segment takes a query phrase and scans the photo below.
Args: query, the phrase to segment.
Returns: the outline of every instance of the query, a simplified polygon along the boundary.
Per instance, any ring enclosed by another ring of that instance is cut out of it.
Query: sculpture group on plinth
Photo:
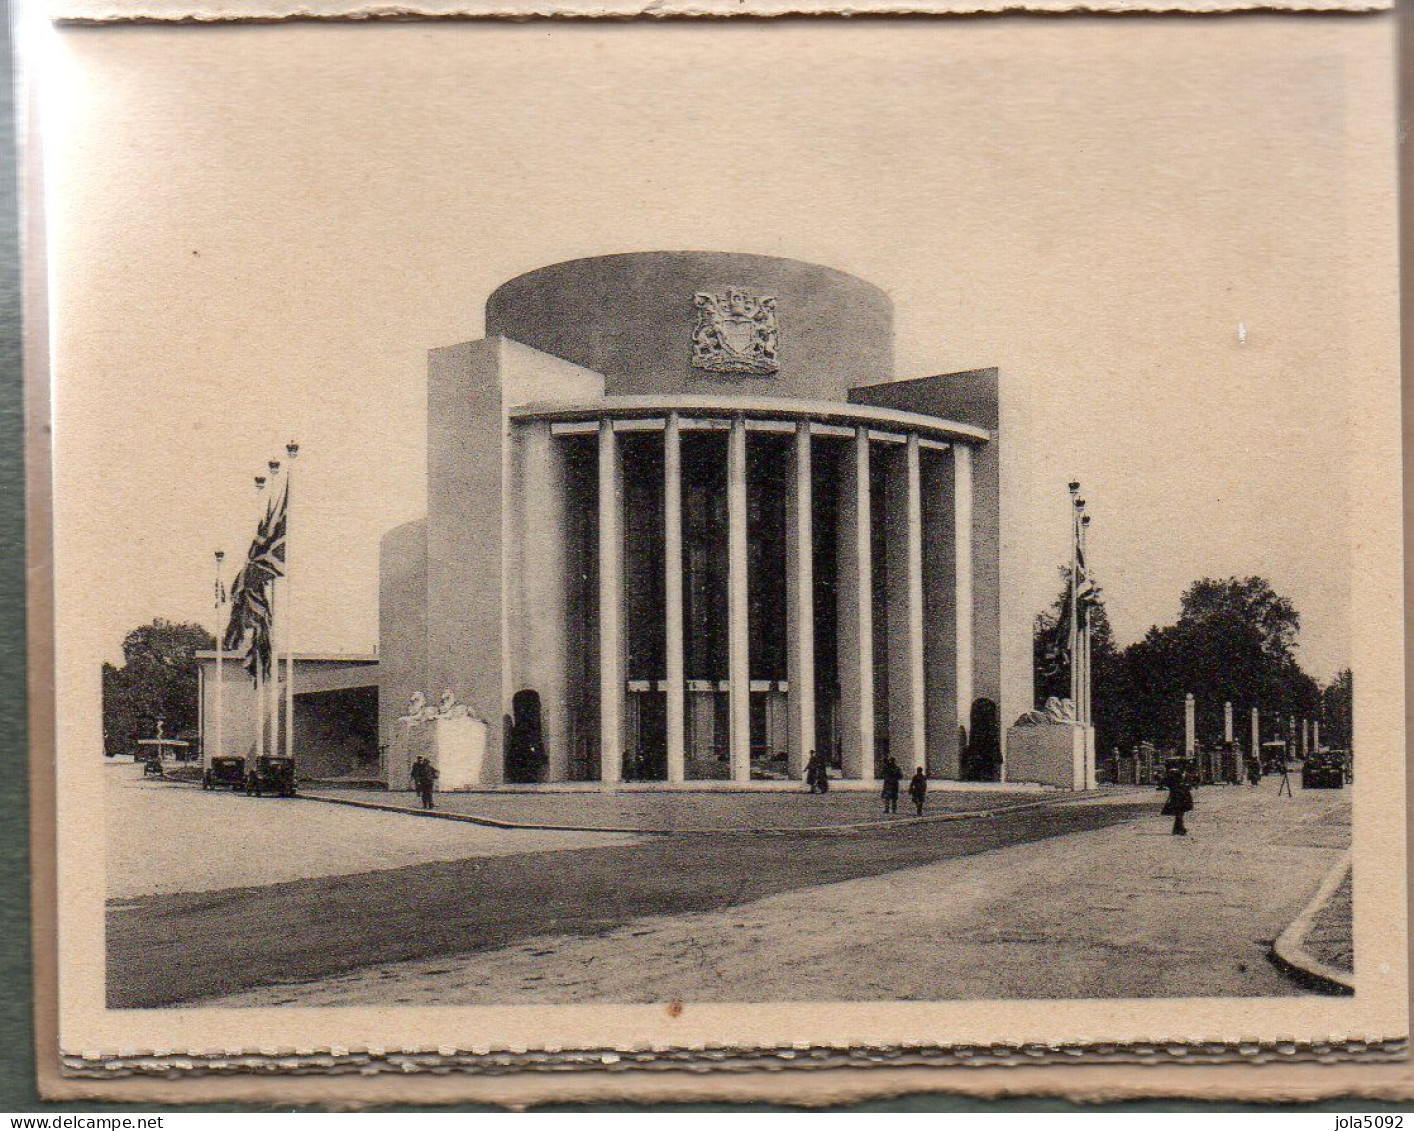
[[[482,784],[487,725],[469,706],[458,702],[451,688],[444,690],[436,707],[429,704],[423,691],[414,692],[394,734],[394,753],[388,765],[389,789],[410,789],[412,767],[419,758],[425,758],[436,770],[437,788],[442,791],[472,788]]]
[[[478,718],[469,706],[457,702],[452,689],[445,689],[438,704],[435,708],[429,705],[425,694],[419,690],[411,695],[407,709],[398,721],[406,726],[442,719],[463,718],[467,717]]]
[[[1067,789],[1083,790],[1096,788],[1092,729],[1079,719],[1072,699],[1051,696],[1043,707],[1023,712],[1008,731],[1008,781],[1029,782]]]

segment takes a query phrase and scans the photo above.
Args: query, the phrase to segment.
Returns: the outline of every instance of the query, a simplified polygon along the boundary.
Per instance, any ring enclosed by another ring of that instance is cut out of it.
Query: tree
[[[1348,668],[1340,671],[1321,692],[1320,716],[1322,727],[1322,743],[1333,748],[1349,750],[1353,748],[1353,672]]]
[[[131,754],[136,739],[156,736],[156,722],[161,719],[168,737],[196,731],[198,716],[198,684],[196,651],[214,648],[216,640],[199,624],[178,624],[159,618],[130,632],[123,642],[124,664],[120,669],[105,661],[102,673],[103,720],[105,755]]]
[[[1147,739],[1166,746],[1178,746],[1183,739],[1183,699],[1190,692],[1196,697],[1196,734],[1200,744],[1213,745],[1223,740],[1223,703],[1234,704],[1235,739],[1247,738],[1241,722],[1254,705],[1264,714],[1264,733],[1270,735],[1274,719],[1314,717],[1321,705],[1319,684],[1301,668],[1294,655],[1301,621],[1291,600],[1277,594],[1265,578],[1249,577],[1196,580],[1182,595],[1180,616],[1175,625],[1151,628],[1142,639],[1125,649],[1120,661],[1121,677],[1117,684],[1127,702],[1114,708],[1124,721],[1121,730],[1126,747]]]

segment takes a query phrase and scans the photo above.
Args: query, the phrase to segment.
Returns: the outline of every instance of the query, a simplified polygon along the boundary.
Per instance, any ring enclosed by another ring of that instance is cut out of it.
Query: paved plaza
[[[898,815],[883,815],[878,786],[863,790],[832,789],[826,795],[810,794],[803,785],[792,789],[748,792],[682,791],[567,792],[544,790],[448,793],[435,794],[436,810],[532,828],[565,827],[669,833],[697,831],[763,831],[777,829],[833,828],[871,822],[895,823],[915,816],[906,794],[901,798]],[[1068,794],[1022,787],[993,786],[985,789],[931,789],[925,807],[925,817],[960,816],[1070,800]],[[307,796],[416,810],[420,807],[413,792],[337,788],[306,790]]]
[[[632,838],[613,834],[574,834],[492,829],[470,824],[442,821],[417,822],[400,815],[314,804],[295,799],[261,798],[144,778],[140,764],[106,765],[107,891],[110,901],[155,895],[252,887],[495,854],[543,852],[632,843]]]

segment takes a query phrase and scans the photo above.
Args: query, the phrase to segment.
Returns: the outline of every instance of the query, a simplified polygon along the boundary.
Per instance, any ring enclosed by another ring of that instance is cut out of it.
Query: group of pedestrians
[[[897,813],[903,774],[902,769],[892,755],[887,755],[881,770],[883,807],[885,815]],[[816,751],[811,751],[805,768],[805,780],[811,794],[827,794],[829,787],[828,765],[824,757]],[[919,816],[923,815],[928,788],[927,773],[920,767],[915,770],[908,786],[908,792]]]
[[[900,789],[904,773],[893,755],[887,755],[884,761],[881,775],[883,784],[882,795],[885,814],[897,814]],[[908,792],[919,816],[923,816],[928,787],[928,780],[925,770],[918,766],[908,784]]]

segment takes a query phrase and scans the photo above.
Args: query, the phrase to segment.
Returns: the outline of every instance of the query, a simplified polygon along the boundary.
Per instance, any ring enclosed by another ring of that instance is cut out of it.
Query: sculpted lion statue
[[[1071,725],[1077,723],[1073,702],[1069,699],[1052,696],[1048,698],[1043,709],[1026,711],[1018,718],[1014,725],[1020,727]]]

